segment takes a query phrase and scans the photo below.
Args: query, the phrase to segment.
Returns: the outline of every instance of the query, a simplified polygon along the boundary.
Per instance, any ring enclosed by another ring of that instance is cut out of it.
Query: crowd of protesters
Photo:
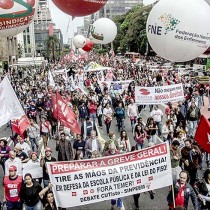
[[[49,64],[39,69],[30,68],[26,69],[10,69],[8,76],[26,114],[32,122],[22,135],[14,134],[11,138],[14,144],[14,149],[7,145],[6,139],[0,139],[0,160],[5,176],[3,183],[4,187],[4,195],[3,202],[6,202],[7,209],[22,209],[23,203],[26,210],[40,210],[42,205],[44,209],[57,209],[51,188],[49,177],[46,166],[46,162],[78,160],[86,158],[93,158],[118,154],[142,149],[146,147],[158,144],[159,139],[170,144],[170,150],[172,173],[174,184],[175,198],[174,202],[171,188],[167,198],[170,209],[174,209],[173,202],[182,209],[187,209],[190,196],[195,209],[210,209],[210,171],[206,169],[203,180],[199,179],[198,170],[202,168],[203,157],[206,157],[207,167],[209,162],[208,156],[196,143],[194,139],[195,132],[201,115],[201,109],[204,104],[204,98],[208,91],[208,87],[198,83],[197,79],[183,76],[181,78],[175,70],[160,70],[156,73],[149,70],[148,65],[152,65],[159,59],[155,58],[146,59],[142,58],[141,65],[128,59],[90,54],[86,60],[75,61],[71,60],[55,64]],[[149,87],[175,84],[183,82],[185,99],[173,104],[169,102],[164,109],[161,105],[136,105],[135,100],[135,86]],[[75,134],[61,124],[53,115],[51,97],[57,90],[74,112],[81,127],[81,134]],[[43,169],[43,176],[39,179],[34,179],[30,173],[22,177],[22,164],[38,162]],[[84,68],[92,61],[105,66],[113,67],[111,70],[85,72]],[[124,209],[123,199],[111,200],[111,209]],[[49,86],[48,75],[49,70],[54,75],[55,87]],[[135,209],[141,209],[138,201],[140,194],[134,196]],[[104,130],[107,135],[104,143],[97,135]],[[112,127],[116,123],[120,138],[117,139]],[[143,123],[143,114],[146,109],[151,113]],[[55,148],[50,148],[48,144],[50,139],[55,139]],[[64,74],[54,74],[58,69],[65,69],[69,71]],[[130,120],[130,127],[125,127],[125,118]],[[55,149],[58,153],[57,158],[53,157],[51,152]],[[44,155],[41,151],[39,141],[42,141],[44,148]],[[126,80],[131,80],[127,86],[120,83]],[[150,190],[150,198],[154,200],[154,192]],[[10,188],[11,184],[15,184],[13,189]],[[131,130],[132,136],[127,135]],[[109,81],[110,85],[104,82]]]

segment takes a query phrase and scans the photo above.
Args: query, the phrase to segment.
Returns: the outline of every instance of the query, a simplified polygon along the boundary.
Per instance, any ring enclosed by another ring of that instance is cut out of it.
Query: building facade
[[[139,4],[143,4],[143,0],[109,0],[105,6],[99,11],[99,18],[103,17],[112,18],[112,16],[117,15],[121,15],[126,13],[133,7]]]
[[[17,35],[18,45],[18,46],[21,50],[21,57],[34,57],[38,56],[39,57],[41,56],[46,57],[47,55],[47,49],[48,51],[46,44],[48,38],[49,33],[48,29],[50,24],[53,24],[54,27],[55,28],[55,24],[52,23],[51,13],[49,9],[48,1],[46,0],[39,0],[37,11],[36,13],[33,21],[28,28],[21,33]],[[54,33],[56,36],[59,42],[56,46],[56,49],[57,47],[59,52],[63,47],[63,37],[60,29],[55,29],[54,29]]]

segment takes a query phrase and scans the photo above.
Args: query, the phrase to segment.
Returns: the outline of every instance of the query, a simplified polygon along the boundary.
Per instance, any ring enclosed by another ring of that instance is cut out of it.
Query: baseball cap
[[[49,152],[48,151],[52,152],[51,148],[47,147],[46,146],[45,152]]]
[[[17,167],[13,165],[9,167],[9,171],[17,171]]]

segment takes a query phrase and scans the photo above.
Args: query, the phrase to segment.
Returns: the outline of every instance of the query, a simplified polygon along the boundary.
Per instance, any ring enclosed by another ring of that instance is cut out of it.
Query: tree
[[[114,42],[114,47],[115,51],[126,52],[124,51],[129,51],[140,52],[141,54],[145,54],[146,50],[147,43],[146,30],[146,24],[148,16],[152,8],[152,5],[145,6],[141,5],[138,5],[133,8],[126,13],[125,15],[115,16],[113,20],[116,24],[118,28],[118,34]]]
[[[60,51],[60,44],[59,40],[55,34],[52,36],[48,36],[46,40],[45,39],[46,51],[47,55],[45,56],[49,59],[51,56],[54,63],[58,55],[59,54],[61,53],[57,51]]]

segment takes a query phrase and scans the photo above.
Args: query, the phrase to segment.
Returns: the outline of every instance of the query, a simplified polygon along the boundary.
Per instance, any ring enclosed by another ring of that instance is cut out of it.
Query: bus
[[[197,57],[194,61],[193,68],[196,69],[202,70],[207,71],[205,70],[210,70],[210,53],[209,55],[205,54],[200,55],[202,56]]]
[[[128,59],[133,59],[131,60],[136,61],[140,60],[140,53],[130,52],[126,52],[124,56],[124,57]]]

